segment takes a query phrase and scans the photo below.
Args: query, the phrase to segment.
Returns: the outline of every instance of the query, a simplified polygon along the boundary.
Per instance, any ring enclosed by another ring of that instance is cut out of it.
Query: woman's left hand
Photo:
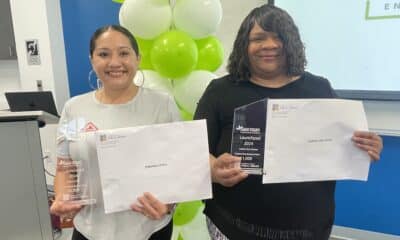
[[[161,202],[151,194],[147,192],[137,199],[139,203],[135,203],[131,205],[131,209],[134,211],[138,212],[149,218],[153,220],[158,220],[162,219],[165,215],[170,213],[171,209],[173,208],[173,204],[165,204]]]
[[[383,142],[381,137],[374,133],[365,131],[355,131],[353,135],[352,140],[359,148],[367,152],[371,159],[376,161],[380,159],[380,154],[382,150],[383,146]]]

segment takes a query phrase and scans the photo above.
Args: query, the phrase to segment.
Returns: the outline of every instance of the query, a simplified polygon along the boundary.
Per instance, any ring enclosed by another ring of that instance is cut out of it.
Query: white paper
[[[110,213],[129,209],[132,203],[137,202],[137,198],[145,192],[149,192],[164,203],[172,203],[211,198],[212,194],[207,131],[205,119],[195,121],[181,122],[126,128],[98,131],[96,135],[96,141],[100,173],[104,202],[105,212]]]
[[[268,99],[266,134],[266,139],[263,178],[263,183],[297,182],[348,179],[367,180],[369,171],[370,159],[367,153],[356,146],[351,140],[354,130],[369,131],[363,106],[361,101],[333,99]]]

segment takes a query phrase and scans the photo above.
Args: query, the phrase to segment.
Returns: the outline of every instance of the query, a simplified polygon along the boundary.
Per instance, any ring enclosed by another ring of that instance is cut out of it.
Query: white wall
[[[226,67],[229,56],[232,50],[233,44],[236,37],[237,32],[241,23],[247,14],[255,7],[260,6],[266,3],[266,0],[245,0],[247,1],[239,0],[220,0],[222,6],[223,12],[222,20],[219,28],[216,34],[216,36],[222,43],[224,50],[224,61],[222,65],[216,72],[217,75],[220,76],[227,74]]]
[[[400,101],[363,101],[367,117],[369,128],[370,130],[382,135],[396,136],[400,136]]]
[[[14,29],[20,79],[20,85],[22,90],[37,90],[36,80],[41,80],[43,85],[43,89],[53,91],[56,103],[60,112],[65,102],[69,97],[69,93],[64,43],[62,29],[60,4],[59,0],[10,0],[11,11]],[[38,39],[39,46],[41,65],[28,65],[25,41],[30,39]]]
[[[36,80],[42,80],[43,90],[49,90],[53,92],[59,113],[62,110],[64,103],[70,98],[69,91],[64,42],[60,4],[60,0],[10,0],[11,11],[14,29],[16,46],[18,61],[10,62],[0,61],[0,78],[2,79],[0,85],[0,93],[12,90],[37,90]],[[49,157],[45,162],[45,168],[50,172],[54,173],[56,159],[55,146],[56,125],[48,125],[40,130],[42,148],[44,155]],[[25,41],[30,39],[38,39],[41,65],[28,65]],[[46,178],[49,183],[53,181],[47,174]],[[2,100],[0,97],[0,105]]]
[[[52,80],[57,104],[59,112],[61,112],[65,102],[70,98],[69,87],[66,58],[65,53],[65,49],[62,22],[60,0],[46,0],[46,5],[48,24],[48,31],[50,39],[50,45],[53,74]]]
[[[16,90],[20,89],[19,74],[18,65],[17,60],[0,60],[0,110],[4,109],[8,109],[8,105],[5,98],[4,93],[4,92],[9,91]]]

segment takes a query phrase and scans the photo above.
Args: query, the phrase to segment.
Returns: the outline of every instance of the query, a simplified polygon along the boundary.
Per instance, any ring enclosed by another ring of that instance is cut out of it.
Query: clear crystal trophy
[[[65,178],[65,182],[64,189],[62,189],[62,195],[61,200],[66,201],[70,203],[82,205],[87,205],[96,203],[95,199],[91,198],[90,194],[89,183],[80,181],[81,177],[80,178],[81,174],[85,174],[86,170],[80,161],[76,161],[69,159],[61,159],[58,164],[59,169],[64,173]]]
[[[253,103],[239,107],[234,110],[234,115],[232,131],[231,152],[232,155],[241,157],[240,168],[249,174],[260,175],[264,174],[263,173],[265,139],[266,119],[267,103],[267,98]]]
[[[63,189],[60,189],[61,195],[61,200],[69,203],[83,205],[88,205],[96,203],[96,199],[92,197],[90,186],[90,179],[88,170],[90,167],[90,161],[82,161],[82,155],[88,155],[83,153],[87,148],[81,147],[86,144],[86,134],[84,131],[84,121],[78,118],[68,122],[63,123],[60,127],[59,131],[62,132],[65,138],[65,148],[68,149],[68,156],[73,144],[75,147],[75,154],[70,158],[59,158],[57,166],[58,172],[62,173],[64,185],[63,184]]]

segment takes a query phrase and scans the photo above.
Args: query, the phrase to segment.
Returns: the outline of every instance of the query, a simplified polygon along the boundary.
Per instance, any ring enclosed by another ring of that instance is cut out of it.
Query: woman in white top
[[[90,59],[94,71],[101,82],[101,87],[95,91],[74,97],[65,104],[60,121],[57,139],[58,163],[55,184],[56,197],[51,207],[51,212],[61,216],[70,215],[74,216],[74,227],[73,240],[90,239],[97,240],[101,239],[108,240],[112,239],[159,240],[170,240],[172,229],[170,210],[174,207],[159,201],[150,193],[145,193],[131,206],[132,210],[108,214],[104,214],[104,209],[97,158],[94,140],[87,132],[94,131],[98,129],[107,129],[179,121],[179,114],[173,99],[168,95],[136,86],[132,81],[137,72],[140,60],[138,45],[133,35],[126,29],[120,26],[111,25],[100,28],[93,35],[90,42]],[[96,200],[96,204],[84,205],[74,204],[63,199],[67,190],[67,186],[71,183],[71,179],[88,186],[83,193]],[[78,161],[86,171],[77,171],[75,176],[61,167],[68,161],[74,164]]]

